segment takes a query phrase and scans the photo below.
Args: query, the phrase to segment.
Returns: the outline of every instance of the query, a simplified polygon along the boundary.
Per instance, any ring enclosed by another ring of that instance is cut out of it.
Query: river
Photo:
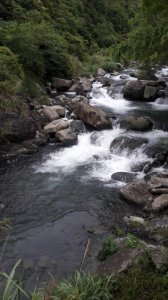
[[[95,270],[97,263],[95,256],[97,246],[102,238],[110,232],[114,232],[117,225],[123,227],[122,220],[125,215],[139,213],[136,207],[130,205],[123,201],[119,193],[119,188],[123,183],[111,179],[111,175],[117,172],[132,172],[132,168],[136,165],[150,160],[144,152],[144,146],[133,151],[117,148],[113,154],[110,150],[110,143],[117,137],[124,135],[130,137],[146,137],[151,145],[157,142],[160,138],[168,137],[168,120],[168,110],[167,99],[158,99],[154,103],[132,102],[123,98],[123,85],[125,81],[118,76],[111,76],[114,81],[115,93],[109,97],[108,89],[97,82],[93,84],[90,104],[101,108],[111,116],[113,121],[113,129],[96,132],[86,132],[80,135],[77,145],[67,148],[61,148],[53,144],[48,145],[32,156],[8,163],[0,169],[1,216],[9,218],[12,227],[7,238],[1,244],[5,249],[1,258],[1,264],[5,270],[9,271],[17,259],[23,259],[23,267],[27,285],[31,287],[40,284],[53,277],[58,280],[71,274],[75,270],[79,270],[82,259],[88,239],[91,238],[91,247],[90,254],[84,265],[84,270]],[[131,114],[149,116],[154,122],[154,129],[144,133],[129,132],[120,128],[117,122],[117,117]],[[144,173],[140,172],[136,174],[138,178],[143,177]],[[121,72],[128,76],[129,70]],[[94,227],[96,234],[90,234]],[[161,72],[168,72],[166,68]]]

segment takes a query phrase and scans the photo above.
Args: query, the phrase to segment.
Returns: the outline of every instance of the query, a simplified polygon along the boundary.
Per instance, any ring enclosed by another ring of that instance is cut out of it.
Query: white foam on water
[[[121,93],[115,94],[115,99],[109,96],[108,93],[107,88],[102,87],[102,84],[98,83],[94,83],[93,85],[93,89],[91,95],[92,99],[90,100],[90,104],[93,106],[97,106],[107,108],[111,110],[113,112],[123,114],[128,111],[134,109],[136,109],[136,107],[133,107],[131,101],[128,101],[123,98],[123,93]]]
[[[78,145],[69,148],[65,148],[59,151],[56,151],[52,153],[47,157],[45,162],[41,166],[37,167],[36,172],[64,174],[65,175],[70,174],[76,171],[79,166],[83,166],[87,167],[85,174],[82,175],[84,179],[90,180],[90,178],[95,178],[101,181],[105,182],[110,180],[113,173],[118,172],[131,172],[131,168],[136,164],[144,162],[149,159],[147,157],[143,152],[143,147],[134,151],[130,153],[127,148],[122,151],[118,150],[113,153],[110,150],[110,145],[113,140],[117,137],[122,135],[126,132],[118,127],[117,127],[112,130],[105,130],[100,132],[90,133],[86,133],[79,136]]]
[[[168,98],[158,98],[155,102],[149,103],[152,107],[153,109],[158,110],[168,110]]]
[[[166,66],[161,69],[162,70],[157,71],[155,75],[160,79],[163,77],[167,77],[168,75],[168,66]]]
[[[114,139],[123,135],[128,136],[144,137],[148,139],[149,145],[157,143],[160,138],[168,137],[168,133],[161,130],[154,130],[142,133],[128,132],[116,126],[111,130],[105,130],[97,132],[85,133],[78,136],[78,144],[71,147],[61,149],[53,152],[45,158],[45,161],[40,166],[36,166],[36,172],[47,173],[53,174],[56,178],[58,180],[64,176],[75,173],[81,166],[82,168],[79,173],[80,180],[84,180],[97,179],[107,184],[111,181],[111,175],[117,172],[131,172],[133,166],[146,162],[152,161],[144,152],[144,147],[143,145],[139,148],[131,152],[127,149],[122,150],[120,149],[115,149],[115,153],[110,151],[110,145]],[[112,99],[108,94],[107,89],[102,87],[101,83],[96,83],[93,85],[92,98],[90,104],[94,106],[103,106],[115,112],[124,113],[128,110],[133,109],[129,101],[126,101],[120,91],[116,94],[116,99]],[[139,173],[139,177],[143,175],[143,173]]]

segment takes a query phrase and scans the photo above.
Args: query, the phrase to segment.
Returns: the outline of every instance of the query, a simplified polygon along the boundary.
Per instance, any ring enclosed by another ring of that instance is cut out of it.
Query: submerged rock
[[[129,116],[124,118],[123,118],[119,121],[121,128],[126,128],[127,130],[142,131],[142,132],[145,131],[152,129],[153,125],[153,123],[149,118],[143,117],[133,116]]]
[[[127,183],[132,181],[136,178],[136,174],[127,172],[117,172],[113,174],[112,174],[111,178],[114,180]]]
[[[138,148],[144,144],[148,143],[148,140],[146,138],[136,137],[120,136],[122,137],[116,137],[118,138],[114,139],[110,146],[110,150],[113,152],[115,152],[116,149],[120,151],[122,151],[128,149],[130,151],[134,150]]]
[[[95,107],[90,106],[90,105],[83,102],[80,102],[76,104],[76,107],[74,113],[86,124],[98,130],[107,129],[113,128],[109,118],[108,117],[103,111]]]

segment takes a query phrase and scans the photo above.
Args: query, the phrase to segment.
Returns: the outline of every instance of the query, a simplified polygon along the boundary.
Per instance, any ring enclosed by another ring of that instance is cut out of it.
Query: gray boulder
[[[153,123],[150,119],[146,117],[133,116],[130,116],[123,118],[119,121],[121,128],[126,128],[127,130],[142,131],[146,131],[152,129],[153,125]]]
[[[118,181],[127,183],[132,181],[136,178],[136,174],[127,172],[115,172],[117,173],[112,174],[111,179]]]
[[[168,194],[163,194],[159,196],[160,197],[155,198],[152,204],[152,207],[153,211],[159,211],[163,209],[168,207]]]
[[[155,265],[156,269],[160,271],[165,272],[168,270],[168,254],[167,249],[163,246],[158,245],[158,246],[153,245],[149,245],[147,248],[150,256],[154,265]]]
[[[59,116],[56,110],[53,106],[43,106],[45,107],[41,110],[39,110],[39,114],[40,113],[47,117],[49,121],[51,121],[59,119]]]
[[[92,83],[90,79],[84,78],[80,78],[80,81],[76,89],[76,93],[79,95],[85,95],[89,92],[91,92],[92,88]]]
[[[67,129],[65,129],[57,132],[56,134],[56,138],[65,145],[69,146],[74,145],[76,145],[78,140],[77,134],[69,128]]]
[[[128,200],[130,202],[141,205],[145,205],[148,201],[149,200],[151,195],[146,181],[142,179],[143,180],[139,179],[141,180],[136,180],[132,182],[127,184],[119,190],[124,199]]]
[[[113,152],[118,151],[118,150],[122,151],[126,149],[132,151],[140,147],[144,144],[146,144],[148,143],[148,139],[139,137],[134,137],[122,136],[120,137],[116,137],[118,138],[114,139],[110,146],[110,150]]]
[[[125,84],[124,89],[124,96],[126,99],[135,100],[142,100],[143,98],[145,86],[144,85],[141,81],[137,80],[138,81],[134,80],[130,80]]]
[[[13,113],[7,113],[3,112],[5,113],[0,113],[0,137],[6,139],[11,142],[19,142],[23,141],[27,139],[31,139],[35,138],[37,127],[33,119],[29,116],[18,116],[17,114]]]
[[[83,122],[79,120],[71,120],[70,123],[70,127],[72,130],[73,131],[77,133],[81,133],[85,132],[85,127]]]
[[[64,117],[65,115],[65,108],[60,105],[55,105],[51,107],[53,107],[53,108],[59,116],[60,117]]]
[[[47,133],[55,133],[61,130],[63,130],[69,128],[69,124],[68,121],[61,119],[57,120],[55,120],[51,122],[47,125],[44,128],[44,132]]]
[[[106,71],[101,68],[100,67],[97,71],[96,75],[99,76],[104,76],[106,72],[104,72]]]
[[[67,91],[72,85],[72,80],[68,80],[59,78],[54,78],[56,77],[52,78],[52,88],[56,89],[60,91]]]
[[[83,102],[80,102],[76,104],[75,110],[74,112],[79,118],[81,120],[86,124],[98,130],[105,129],[113,128],[109,118],[108,117],[103,111],[95,107],[90,106],[90,105]]]

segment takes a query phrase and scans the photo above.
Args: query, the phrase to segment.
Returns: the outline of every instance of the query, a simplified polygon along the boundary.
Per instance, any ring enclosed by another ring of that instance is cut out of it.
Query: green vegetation
[[[92,300],[96,299],[103,300],[108,300],[113,299],[111,292],[111,287],[113,283],[113,282],[111,277],[103,277],[87,275],[85,274],[81,275],[77,272],[74,277],[72,279],[64,281],[59,284],[57,288],[54,289],[52,293],[53,295],[53,299],[56,300],[71,300],[75,299],[84,300]]]
[[[65,0],[41,0],[37,1],[33,0],[2,0],[0,6],[0,62],[3,67],[0,71],[0,87],[3,86],[4,91],[15,91],[23,77],[23,73],[32,77],[32,75],[37,77],[42,81],[50,79],[52,76],[65,77],[74,77],[80,75],[83,71],[83,65],[89,66],[92,58],[94,61],[94,54],[98,52],[104,53],[101,49],[105,49],[111,47],[119,41],[129,30],[129,25],[128,20],[134,15],[136,0],[132,1],[124,0],[95,0],[91,1],[73,0],[69,1]],[[106,56],[102,65],[108,71],[113,70],[114,66],[112,62],[112,58]],[[99,62],[97,57],[96,67],[99,67]],[[88,71],[94,72],[95,68]]]
[[[0,221],[0,232],[2,232],[3,231],[11,228],[10,224],[10,220],[5,218],[1,220]]]
[[[5,47],[0,47],[0,67],[1,65],[0,72],[0,86],[1,94],[6,93],[10,94],[14,92],[19,88],[20,84],[20,82],[23,78],[23,71],[21,66],[18,62],[18,60],[14,53],[11,52],[9,48]]]
[[[112,299],[119,300],[133,300],[137,299],[148,300],[167,300],[168,288],[168,273],[162,273],[156,270],[147,252],[140,256],[137,262],[125,272],[116,276],[107,276],[84,274],[77,273],[70,279],[62,281],[58,284],[54,283],[49,284],[45,290],[37,291],[32,294],[27,294],[22,288],[21,281],[16,281],[15,278],[16,269],[19,265],[20,261],[15,265],[10,275],[2,274],[6,279],[6,284],[3,292],[3,296],[2,300],[21,300],[24,294],[25,299],[34,300],[86,300],[108,300]]]
[[[2,300],[17,300],[21,299],[21,294],[25,296],[28,300],[29,299],[28,295],[26,293],[22,288],[21,285],[21,280],[18,284],[17,281],[15,278],[16,274],[16,270],[19,266],[21,264],[21,260],[19,260],[15,265],[9,275],[3,272],[4,273],[0,273],[0,275],[6,279],[6,283],[4,289],[3,288]]]
[[[130,233],[128,233],[125,243],[126,247],[134,249],[132,248],[138,248],[141,244],[137,237]]]
[[[168,2],[165,0],[155,0],[151,1],[147,0],[140,0],[139,3],[139,9],[137,14],[132,18],[130,22],[131,30],[119,44],[116,48],[116,58],[124,61],[125,62],[129,62],[130,60],[134,60],[142,62],[145,66],[149,68],[155,63],[167,63],[168,56],[167,52],[168,38],[168,25],[167,21],[168,15]]]
[[[104,240],[102,243],[102,248],[99,253],[98,256],[99,260],[102,261],[106,259],[107,257],[112,255],[118,251],[119,249],[118,245],[117,244],[113,239],[111,236],[110,236],[105,239]]]

